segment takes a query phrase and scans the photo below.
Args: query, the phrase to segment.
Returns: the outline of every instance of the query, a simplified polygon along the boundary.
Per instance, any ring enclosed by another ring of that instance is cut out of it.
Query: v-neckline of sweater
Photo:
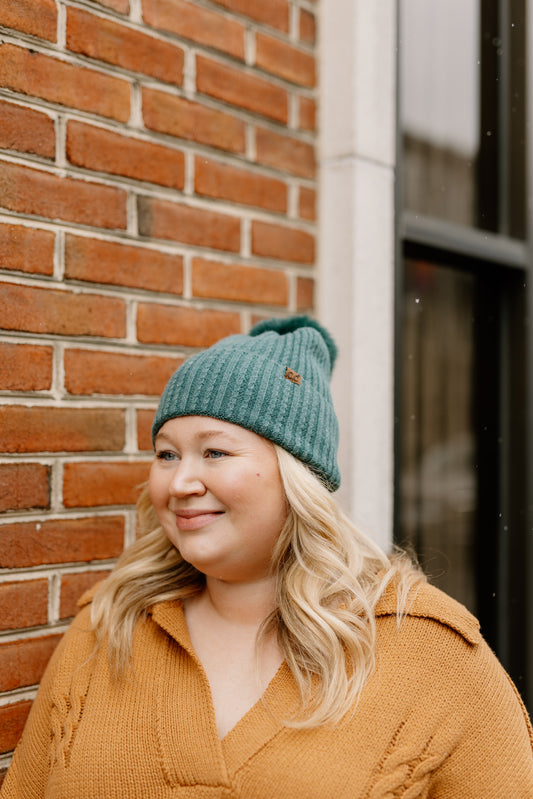
[[[297,707],[298,695],[296,684],[287,664],[284,660],[257,702],[251,706],[221,740],[218,734],[213,699],[206,673],[192,645],[182,604],[180,600],[157,603],[151,610],[152,619],[189,655],[199,673],[203,687],[203,706],[197,710],[203,717],[203,729],[209,731],[210,747],[214,756],[216,750],[220,764],[224,763],[228,775],[233,774],[270,740],[284,729],[283,720]]]

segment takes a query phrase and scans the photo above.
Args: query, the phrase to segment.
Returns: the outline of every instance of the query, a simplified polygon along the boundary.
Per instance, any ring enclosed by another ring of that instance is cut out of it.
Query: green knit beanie
[[[189,358],[171,377],[162,395],[152,428],[152,441],[164,422],[174,418],[191,415],[207,416],[230,422],[250,430],[277,444],[311,467],[322,479],[330,491],[335,491],[341,482],[336,458],[339,434],[329,386],[331,372],[336,358],[337,348],[330,334],[315,321],[305,316],[261,321],[246,335],[233,335],[221,340],[208,349]]]

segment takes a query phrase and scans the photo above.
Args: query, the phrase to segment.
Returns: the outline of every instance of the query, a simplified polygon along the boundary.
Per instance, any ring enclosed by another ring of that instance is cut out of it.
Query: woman
[[[176,797],[266,799],[504,799],[533,798],[532,734],[527,715],[512,684],[480,636],[477,621],[461,606],[428,584],[403,556],[388,557],[344,518],[331,496],[340,483],[336,457],[338,431],[328,386],[336,351],[329,334],[314,321],[299,317],[261,323],[247,336],[232,336],[190,359],[172,376],[159,404],[153,428],[155,454],[148,485],[139,502],[140,538],[123,554],[110,578],[83,598],[83,607],[51,660],[0,796],[4,799],[95,799]]]

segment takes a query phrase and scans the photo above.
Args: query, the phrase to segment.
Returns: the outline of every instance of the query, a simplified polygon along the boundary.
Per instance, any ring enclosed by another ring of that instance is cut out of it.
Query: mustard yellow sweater
[[[49,665],[0,795],[4,799],[219,799],[533,799],[532,729],[515,689],[481,637],[476,620],[462,607],[432,587],[423,586],[403,623],[397,628],[394,591],[389,591],[377,608],[378,664],[353,715],[338,726],[298,732],[279,723],[296,699],[294,680],[284,663],[266,691],[264,702],[257,703],[221,742],[218,738],[208,681],[191,645],[180,602],[156,604],[147,620],[137,625],[134,641],[134,672],[118,684],[111,682],[105,650],[92,657],[94,638],[89,630],[89,607],[84,607],[63,639]]]

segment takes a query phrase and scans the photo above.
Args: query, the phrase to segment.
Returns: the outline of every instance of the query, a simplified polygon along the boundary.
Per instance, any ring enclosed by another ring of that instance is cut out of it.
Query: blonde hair
[[[389,557],[370,539],[357,530],[339,508],[333,496],[310,469],[285,450],[274,444],[288,505],[288,516],[273,553],[272,568],[277,577],[276,608],[259,629],[257,650],[269,634],[275,632],[283,655],[298,687],[300,703],[293,717],[284,722],[290,726],[307,728],[338,721],[356,702],[375,665],[376,634],[374,613],[377,602],[391,581],[396,580],[398,619],[404,614],[410,589],[425,579],[406,556],[399,553]],[[120,557],[112,573],[96,592],[92,605],[92,623],[100,646],[107,635],[108,654],[116,675],[123,673],[130,661],[135,623],[157,602],[188,598],[201,592],[205,584],[205,576],[182,558],[178,550],[171,544],[160,525],[145,486],[138,502],[139,537]]]

